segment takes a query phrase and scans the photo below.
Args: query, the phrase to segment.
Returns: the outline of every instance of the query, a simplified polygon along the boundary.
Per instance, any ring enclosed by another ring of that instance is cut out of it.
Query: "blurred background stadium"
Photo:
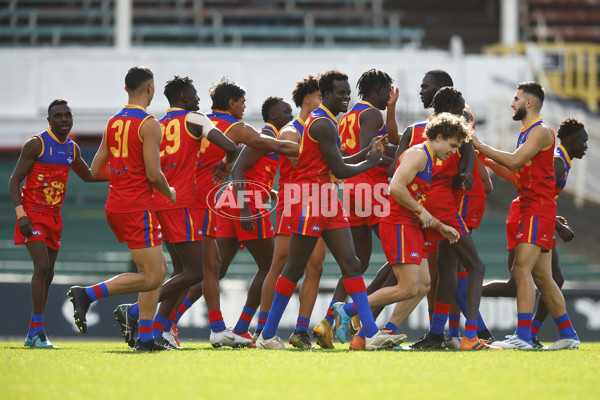
[[[600,113],[600,0],[467,0],[461,1],[317,0],[0,0],[0,178],[5,184],[0,187],[0,283],[3,308],[12,301],[13,291],[26,303],[0,329],[0,336],[19,334],[28,320],[28,282],[32,268],[26,249],[13,245],[14,215],[6,184],[26,138],[45,129],[47,106],[55,98],[67,98],[75,115],[72,137],[80,144],[84,158],[91,163],[107,119],[126,102],[123,79],[128,68],[139,63],[154,70],[157,92],[148,112],[161,117],[168,106],[162,92],[163,83],[174,75],[190,75],[199,91],[201,111],[209,111],[208,89],[225,75],[246,88],[247,108],[244,120],[261,128],[260,106],[265,98],[274,94],[289,100],[296,80],[336,67],[348,73],[353,87],[361,73],[373,67],[390,73],[400,91],[397,118],[400,129],[427,116],[417,95],[423,74],[430,69],[448,70],[475,114],[478,134],[488,143],[506,150],[513,150],[521,124],[512,120],[509,105],[518,81],[539,80],[549,93],[542,114],[555,131],[563,118],[574,117],[584,121],[590,136],[586,158],[575,161],[569,182],[558,203],[559,213],[567,218],[577,237],[572,243],[558,245],[563,271],[574,299],[586,299],[600,319],[600,296],[596,291],[600,277]],[[84,184],[75,176],[70,179],[63,211],[63,244],[56,264],[57,284],[95,282],[131,268],[127,247],[118,244],[107,226],[103,209],[107,191],[107,184]],[[509,202],[516,195],[513,188],[494,177],[495,191],[489,198],[485,219],[474,237],[487,268],[486,279],[507,277],[504,224]],[[249,253],[241,251],[223,284],[226,320],[234,321],[241,307],[246,282],[256,270]],[[502,326],[502,300],[486,300],[483,304],[499,327],[509,329],[514,319],[508,310],[508,326]],[[385,258],[377,241],[367,277],[372,277]],[[339,273],[334,261],[329,255],[324,273],[327,288]],[[59,309],[64,309],[62,288],[52,292]],[[600,321],[582,320],[596,335],[600,330]],[[200,311],[191,326],[201,329],[207,325]],[[313,319],[320,318],[326,298],[316,306]],[[570,308],[583,308],[571,301]]]

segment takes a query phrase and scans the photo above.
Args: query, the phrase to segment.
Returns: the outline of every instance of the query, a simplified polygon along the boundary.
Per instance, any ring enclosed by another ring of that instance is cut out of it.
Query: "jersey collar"
[[[533,125],[543,120],[543,118],[541,117],[538,118],[532,121],[526,126],[521,129],[521,132],[524,132],[531,128]]]
[[[60,141],[52,131],[50,127],[48,127],[47,130],[48,134],[56,141],[61,144],[62,144],[66,143],[67,139],[66,137],[64,141]]]

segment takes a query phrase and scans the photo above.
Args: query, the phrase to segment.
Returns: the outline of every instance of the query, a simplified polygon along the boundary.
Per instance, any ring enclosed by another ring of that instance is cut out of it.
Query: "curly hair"
[[[362,98],[369,95],[378,89],[388,84],[392,85],[393,80],[387,73],[374,69],[370,69],[362,74],[357,83],[358,94]]]
[[[295,87],[292,93],[292,98],[296,106],[300,108],[302,105],[303,101],[306,96],[315,92],[319,90],[319,84],[316,77],[312,75],[308,75],[307,77],[297,82]]]
[[[560,125],[558,129],[557,135],[559,139],[563,139],[579,131],[584,128],[584,124],[580,121],[574,118],[568,118],[563,120]]]
[[[193,80],[188,77],[182,77],[175,75],[174,78],[166,82],[164,89],[164,94],[168,100],[170,104],[177,102],[178,98],[182,92],[193,84]]]
[[[437,114],[445,112],[450,112],[450,110],[457,109],[459,106],[461,101],[462,93],[458,90],[453,87],[446,86],[439,89],[434,96],[432,103],[435,113]],[[464,106],[462,104],[461,110]]]
[[[230,98],[236,101],[245,96],[246,92],[244,88],[238,85],[224,76],[217,84],[210,88],[209,92],[212,102],[211,109],[227,110]]]
[[[463,142],[468,142],[473,137],[473,129],[462,116],[458,116],[448,113],[442,113],[428,123],[425,129],[425,133],[428,139],[434,140],[439,134],[445,140],[456,138]]]
[[[319,88],[323,97],[325,93],[333,91],[333,81],[347,81],[349,76],[345,73],[337,70],[329,70],[319,75],[318,82]]]

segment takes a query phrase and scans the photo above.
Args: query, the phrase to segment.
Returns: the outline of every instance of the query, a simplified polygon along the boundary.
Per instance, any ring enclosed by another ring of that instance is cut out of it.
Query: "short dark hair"
[[[319,84],[315,76],[309,74],[307,77],[297,82],[295,87],[292,93],[292,98],[294,102],[297,107],[301,107],[304,99],[307,95],[311,94],[319,90]]]
[[[333,92],[333,81],[347,81],[349,76],[345,73],[337,70],[329,70],[319,75],[318,81],[319,89],[323,95],[327,92]]]
[[[448,113],[441,113],[435,118],[428,122],[425,131],[427,138],[432,140],[441,134],[443,141],[451,138],[456,138],[463,142],[469,141],[472,137],[473,133],[473,129],[466,121],[464,117],[458,116]]]
[[[51,111],[54,106],[59,105],[67,105],[68,103],[66,100],[62,99],[55,99],[49,104],[48,109],[48,117],[50,117]]]
[[[561,122],[560,126],[559,126],[557,135],[559,139],[563,139],[570,136],[584,128],[584,124],[580,121],[574,118],[567,118]]]
[[[426,75],[430,75],[433,79],[436,84],[436,86],[442,87],[447,86],[454,86],[453,81],[449,74],[445,71],[437,69],[436,69],[428,71],[424,74]]]
[[[545,98],[545,92],[542,86],[538,82],[532,81],[524,82],[518,84],[517,89],[529,94],[535,97],[539,100],[541,106]]]
[[[269,114],[270,114],[271,109],[278,104],[283,101],[283,98],[274,96],[271,96],[266,99],[262,105],[262,109],[261,110],[263,120],[266,124],[270,118]]]
[[[375,69],[370,69],[362,74],[357,83],[358,94],[362,98],[372,93],[376,90],[388,84],[392,84],[393,80],[388,74],[382,71]]]
[[[175,75],[174,78],[166,82],[164,89],[164,94],[168,100],[170,104],[177,103],[178,99],[182,92],[193,84],[193,80],[188,77],[182,77]]]
[[[128,91],[134,91],[138,89],[141,85],[149,80],[153,80],[153,73],[149,68],[141,66],[135,66],[129,69],[125,77],[125,85]]]
[[[434,96],[432,103],[433,108],[435,113],[438,114],[444,112],[449,112],[449,110],[456,108],[461,99],[462,93],[458,90],[450,86],[446,86],[439,89]]]
[[[217,84],[210,88],[209,92],[212,102],[211,109],[227,110],[229,101],[231,98],[235,101],[246,95],[246,92],[244,88],[238,85],[224,76]]]

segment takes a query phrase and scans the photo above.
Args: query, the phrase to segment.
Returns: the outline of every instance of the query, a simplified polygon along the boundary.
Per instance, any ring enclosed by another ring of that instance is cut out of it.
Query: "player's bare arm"
[[[103,182],[109,180],[110,176],[102,178],[95,178],[93,175],[91,170],[85,161],[81,156],[81,152],[79,146],[76,144],[74,144],[75,152],[75,156],[73,161],[71,165],[71,169],[85,182]]]
[[[109,150],[106,141],[106,131],[102,137],[101,143],[94,158],[92,162],[91,171],[92,176],[97,179],[111,179],[111,174],[108,165],[109,154]]]
[[[300,133],[294,128],[290,126],[286,126],[280,131],[279,136],[279,140],[284,141],[290,141],[296,143],[300,143],[301,137]],[[288,156],[289,161],[294,165],[297,165],[297,157],[292,157]]]
[[[453,189],[457,190],[461,189],[468,190],[472,189],[474,183],[473,181],[472,174],[475,163],[475,155],[472,141],[462,143],[459,153],[461,155],[458,164],[458,173],[453,180]]]
[[[159,122],[153,118],[149,118],[140,126],[140,136],[143,141],[143,155],[146,174],[147,179],[156,190],[164,195],[175,204],[176,200],[176,194],[174,188],[170,187],[165,177],[160,168],[160,158],[159,149],[162,136],[162,132]]]
[[[267,153],[272,152],[277,154],[286,156],[297,157],[299,153],[300,144],[289,141],[278,140],[267,135],[262,134],[251,126],[242,122],[229,129],[227,136],[234,142],[237,143],[242,143],[246,145],[263,151]]]
[[[477,155],[475,159],[476,163],[475,167],[476,167],[482,182],[486,196],[493,192],[493,184],[490,177],[489,173],[486,167]]]
[[[391,91],[391,95],[390,99],[387,104],[386,113],[386,124],[389,142],[394,145],[398,145],[400,141],[400,136],[395,116],[396,110],[396,104],[399,97],[399,88],[392,86]]]
[[[411,137],[412,139],[412,127],[407,127],[401,136],[400,140],[395,153],[393,162],[388,166],[388,176],[391,177],[394,175],[395,169],[396,164],[398,159],[405,150],[409,148]]]
[[[246,177],[245,172],[254,165],[265,155],[265,151],[258,150],[249,146],[245,146],[234,165],[232,170],[233,188],[235,192],[236,199],[239,201],[244,198],[243,193],[246,187],[245,182]],[[243,200],[243,206],[241,210],[241,217],[240,224],[242,228],[247,231],[252,231],[254,228],[254,220],[251,211],[247,202]]]
[[[563,242],[567,242],[571,241],[574,237],[574,232],[572,228],[568,225],[565,219],[561,217],[557,217],[555,224],[556,232]],[[563,178],[566,171],[566,167],[565,163],[563,159],[555,156],[554,160],[554,164],[555,178],[557,183]]]

